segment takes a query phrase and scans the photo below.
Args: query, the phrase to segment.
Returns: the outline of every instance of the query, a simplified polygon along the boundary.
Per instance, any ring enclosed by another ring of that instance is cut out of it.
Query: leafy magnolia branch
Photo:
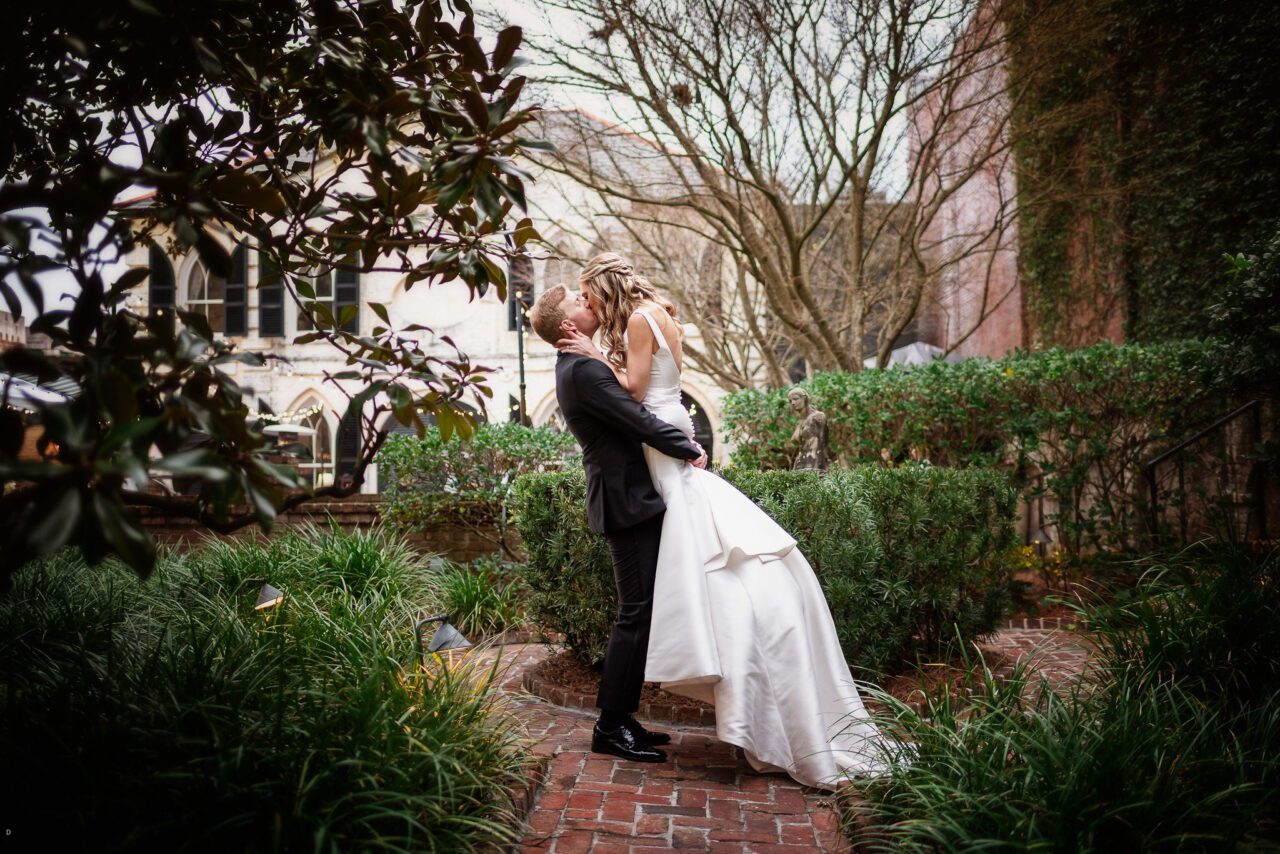
[[[516,107],[525,79],[517,74],[521,30],[508,27],[483,49],[466,2],[214,0],[192,15],[185,7],[118,1],[85,8],[27,7],[5,34],[0,67],[7,84],[0,130],[0,290],[11,312],[54,342],[50,352],[19,348],[0,355],[0,370],[71,381],[78,390],[67,402],[39,405],[38,459],[20,458],[27,421],[11,407],[0,416],[4,572],[68,543],[78,544],[93,563],[114,552],[145,574],[154,563],[154,544],[130,504],[165,508],[225,533],[256,521],[268,527],[277,513],[318,495],[344,495],[357,490],[388,429],[375,427],[382,413],[419,428],[431,414],[445,431],[470,432],[469,396],[488,393],[481,366],[425,353],[414,337],[423,327],[392,330],[384,305],[369,305],[383,323],[365,335],[343,329],[350,317],[318,300],[308,278],[342,264],[405,273],[407,287],[459,280],[474,293],[506,288],[500,259],[536,236],[528,219],[511,226],[511,211],[524,206],[523,172],[512,161],[522,149],[538,145],[516,135],[532,114]],[[195,312],[141,314],[130,307],[129,292],[144,282],[147,270],[131,270],[113,282],[103,281],[106,264],[163,233],[179,252],[193,247],[214,274],[229,273],[228,237],[260,252],[315,328],[301,340],[325,340],[344,354],[348,368],[328,378],[347,392],[362,425],[361,455],[353,479],[307,493],[293,465],[270,462],[267,444],[226,366],[235,361],[262,366],[266,355],[238,351]],[[188,497],[139,492],[152,470],[199,479],[199,494]],[[69,307],[45,305],[43,279],[53,272],[74,283]],[[120,206],[119,199],[141,193],[143,201]]]

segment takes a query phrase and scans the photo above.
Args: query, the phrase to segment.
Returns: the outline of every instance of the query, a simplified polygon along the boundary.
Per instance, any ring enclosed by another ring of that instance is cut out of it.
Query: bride
[[[757,771],[783,771],[805,785],[832,788],[848,776],[873,774],[883,769],[882,737],[864,708],[839,645],[834,624],[816,576],[793,539],[751,500],[716,475],[644,446],[645,457],[654,484],[667,507],[662,526],[645,678],[672,692],[715,705],[718,739],[740,747]],[[600,322],[603,354],[588,336],[576,332],[556,345],[563,351],[599,359],[611,367],[625,389],[655,415],[693,437],[692,420],[681,402],[682,330],[673,307],[617,253],[603,253],[590,260],[580,276],[583,297]]]

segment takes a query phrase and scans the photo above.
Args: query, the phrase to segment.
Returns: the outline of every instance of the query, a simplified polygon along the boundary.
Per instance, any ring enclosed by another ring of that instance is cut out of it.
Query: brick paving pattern
[[[523,672],[549,654],[549,648],[539,643],[490,648],[480,655],[502,657],[502,684],[533,743],[533,751],[548,760],[546,774],[528,815],[525,836],[516,850],[523,854],[583,854],[653,854],[672,850],[709,851],[718,854],[771,854],[785,852],[849,852],[828,793],[803,787],[783,775],[761,775],[752,771],[737,748],[717,742],[713,728],[694,726],[661,726],[673,736],[667,764],[642,764],[590,753],[590,738],[595,716],[591,711],[556,707],[521,690]],[[1057,684],[1079,678],[1090,660],[1087,641],[1067,631],[1004,629],[987,645],[1017,657],[1033,655],[1043,673]]]
[[[1086,637],[1066,630],[1003,629],[992,640],[980,645],[980,649],[998,651],[1010,656],[1016,661],[1030,659],[1030,670],[1032,674],[1039,674],[1055,687],[1066,687],[1074,683],[1084,675],[1091,660],[1091,645]]]

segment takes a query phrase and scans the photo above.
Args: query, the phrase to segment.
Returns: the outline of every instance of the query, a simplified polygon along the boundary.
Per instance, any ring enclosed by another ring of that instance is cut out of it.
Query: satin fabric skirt
[[[837,640],[836,629],[817,577],[792,538],[752,501],[720,477],[644,447],[652,478],[667,506],[658,558],[652,621],[645,676],[668,691],[715,705],[718,739],[741,748],[756,771],[783,771],[804,785],[831,789],[850,776],[874,775],[884,770],[883,738],[867,714]],[[654,413],[691,433],[686,412],[672,409]]]

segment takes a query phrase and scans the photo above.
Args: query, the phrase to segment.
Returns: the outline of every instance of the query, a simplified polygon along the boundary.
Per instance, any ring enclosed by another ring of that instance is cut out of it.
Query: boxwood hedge
[[[912,465],[896,468],[865,466],[821,475],[805,472],[730,469],[724,474],[793,535],[814,568],[826,593],[845,655],[854,671],[865,677],[895,671],[923,656],[939,655],[956,638],[971,639],[994,630],[1007,602],[1011,569],[1007,559],[1014,542],[1015,492],[1004,472],[988,469],[955,469]],[[582,472],[527,474],[516,481],[511,505],[529,556],[527,576],[532,595],[529,612],[537,623],[565,634],[568,645],[587,663],[599,658],[604,652],[615,602],[611,566],[604,540],[587,529]]]

